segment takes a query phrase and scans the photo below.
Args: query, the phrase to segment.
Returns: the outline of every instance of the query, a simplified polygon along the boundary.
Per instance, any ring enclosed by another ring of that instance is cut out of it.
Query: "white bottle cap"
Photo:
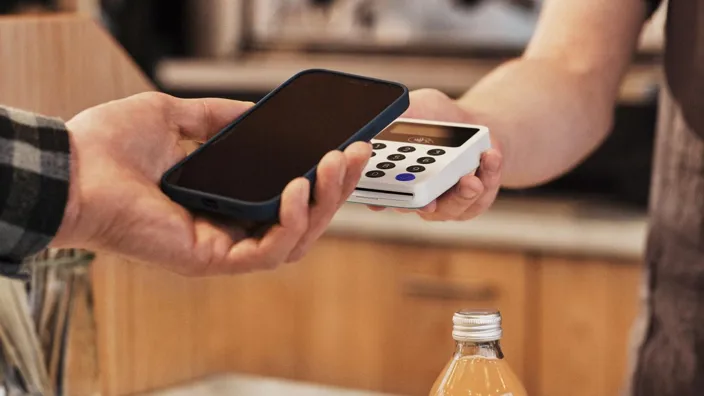
[[[454,340],[462,342],[488,342],[500,340],[502,336],[502,319],[499,311],[489,310],[463,310],[455,313],[453,317],[453,330],[452,335]]]

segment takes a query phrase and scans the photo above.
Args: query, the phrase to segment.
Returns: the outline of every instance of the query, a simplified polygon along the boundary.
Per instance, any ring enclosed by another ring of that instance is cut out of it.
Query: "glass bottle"
[[[456,343],[456,351],[436,381],[429,396],[527,396],[526,390],[505,359],[499,343],[502,336],[501,315],[498,311],[482,310],[466,310],[455,313],[453,320],[453,328],[452,335]]]

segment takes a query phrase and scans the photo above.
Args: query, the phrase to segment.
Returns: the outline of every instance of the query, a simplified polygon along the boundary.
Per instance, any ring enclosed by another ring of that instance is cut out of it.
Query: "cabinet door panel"
[[[392,287],[394,276],[394,249],[384,245],[360,240],[327,239],[321,240],[306,259],[297,265],[301,273],[300,281],[301,305],[298,310],[300,323],[298,336],[297,351],[299,358],[297,371],[299,379],[338,386],[366,389],[379,389],[383,380],[381,367],[384,355],[388,352],[384,344],[391,312],[389,308],[394,295]]]
[[[196,298],[194,314],[191,324],[199,336],[193,342],[197,358],[193,363],[199,371],[209,373],[227,371],[274,376],[286,378],[296,378],[297,356],[295,348],[298,335],[300,298],[299,273],[293,267],[282,267],[274,271],[260,272],[235,276],[213,278],[199,283],[195,292]]]
[[[641,270],[639,264],[585,260],[547,258],[542,260],[541,271],[539,349],[540,359],[539,394],[545,396],[618,395],[625,381],[628,340],[630,329],[638,308],[638,292]]]

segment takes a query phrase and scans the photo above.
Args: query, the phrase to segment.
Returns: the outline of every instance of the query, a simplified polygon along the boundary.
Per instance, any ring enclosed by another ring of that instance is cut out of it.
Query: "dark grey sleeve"
[[[15,276],[24,259],[39,252],[47,246],[56,233],[62,221],[68,198],[68,193],[70,166],[70,153],[68,133],[62,121],[11,108],[0,106],[0,275]]]

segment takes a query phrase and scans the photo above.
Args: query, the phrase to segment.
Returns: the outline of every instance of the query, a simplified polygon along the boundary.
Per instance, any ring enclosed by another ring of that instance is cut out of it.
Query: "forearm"
[[[493,72],[468,92],[459,102],[472,118],[489,125],[504,155],[503,184],[508,187],[520,187],[538,184],[560,175],[576,165],[598,146],[610,131],[614,106],[622,79],[628,67],[647,13],[644,0],[545,0],[539,25],[523,57],[519,60],[508,63]]]
[[[507,63],[490,74],[463,96],[457,103],[470,113],[473,119],[490,126],[492,134],[504,157],[503,174],[503,185],[507,187],[524,187],[542,183],[556,177],[574,167],[599,145],[608,134],[612,121],[612,109],[616,93],[611,89],[604,89],[602,84],[594,83],[597,76],[586,73],[570,72],[548,60],[521,59]]]
[[[56,232],[62,220],[68,197],[69,173],[69,139],[64,124],[60,120],[43,117],[10,108],[0,107],[0,274],[12,274],[17,271],[19,262],[26,257],[36,253],[46,247]]]

